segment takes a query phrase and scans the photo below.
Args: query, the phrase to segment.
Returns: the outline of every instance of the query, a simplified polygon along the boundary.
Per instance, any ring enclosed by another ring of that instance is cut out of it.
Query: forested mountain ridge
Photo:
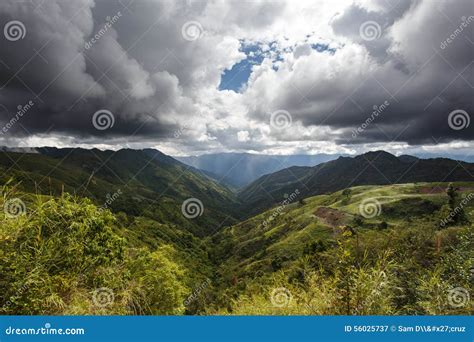
[[[156,150],[135,150],[125,149],[117,151],[109,151],[77,149],[38,148],[35,154],[27,154],[4,152],[0,154],[0,169],[3,183],[14,177],[21,189],[27,192],[56,195],[66,192],[93,199],[99,205],[104,204],[114,194],[120,190],[121,194],[108,204],[108,208],[115,212],[122,211],[131,215],[145,215],[162,222],[181,223],[194,233],[201,235],[211,232],[224,224],[235,222],[235,217],[239,217],[238,208],[238,200],[232,191],[194,168],[184,164]],[[190,223],[181,215],[181,206],[184,200],[197,197],[203,204],[203,210],[209,211],[210,215],[200,216]]]
[[[286,175],[283,171],[271,175],[275,182],[275,191],[286,191],[275,207],[238,222],[247,203],[239,203],[232,191],[170,157],[153,150],[125,150],[117,151],[40,149],[34,154],[0,152],[1,189],[0,208],[0,283],[0,311],[5,314],[355,314],[469,314],[471,310],[464,291],[472,291],[474,196],[474,180],[450,184],[446,182],[421,182],[390,185],[366,185],[350,187],[316,196],[308,196],[302,187],[295,188],[285,183]],[[400,163],[416,168],[417,159],[409,156],[398,157],[382,154],[388,177],[396,177]],[[428,161],[432,168],[425,176],[448,169],[453,160]],[[349,173],[357,156],[329,162],[347,164],[343,170]],[[202,203],[187,213],[182,205],[191,197]],[[291,172],[302,177],[315,168],[293,167]],[[452,295],[462,298],[462,305],[452,305]],[[454,168],[450,174],[465,176]]]
[[[417,182],[435,182],[470,181],[474,179],[474,164],[444,158],[428,159],[421,159],[411,156],[403,156],[397,157],[384,151],[375,151],[352,157],[340,157],[335,160],[320,164],[313,167],[293,167],[263,176],[240,191],[239,198],[243,204],[244,211],[252,215],[267,209],[283,200],[285,195],[294,192],[296,188],[302,193],[303,197],[334,192],[348,187],[360,185],[381,185]]]

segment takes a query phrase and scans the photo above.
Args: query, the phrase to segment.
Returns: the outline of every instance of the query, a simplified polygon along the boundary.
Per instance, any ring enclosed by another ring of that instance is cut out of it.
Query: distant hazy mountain
[[[175,157],[179,160],[184,163],[208,172],[222,182],[237,188],[245,186],[263,175],[271,173],[293,166],[312,166],[338,158],[340,155],[334,154],[296,155],[261,155],[245,153],[219,153],[217,154],[208,154],[199,156],[183,157]]]
[[[343,157],[312,167],[292,167],[261,177],[240,191],[239,198],[243,205],[243,211],[250,215],[261,211],[283,201],[286,195],[293,193],[298,189],[300,198],[337,191],[349,187],[359,185],[382,185],[399,183],[428,182],[474,181],[474,164],[444,158],[424,159],[405,155],[398,157],[384,151],[373,151],[354,157]]]
[[[474,162],[474,154],[469,154],[449,153],[416,153],[415,156],[419,158],[425,159],[436,158],[446,158],[472,163]]]
[[[29,147],[10,147],[0,146],[0,151],[5,152],[24,153],[29,153],[33,154],[34,153],[39,153],[37,150],[37,148]]]

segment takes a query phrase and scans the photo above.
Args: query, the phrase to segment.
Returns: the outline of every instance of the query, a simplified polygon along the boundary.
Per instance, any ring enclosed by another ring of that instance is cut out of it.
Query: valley
[[[111,151],[43,148],[33,153],[4,152],[0,153],[0,166],[2,187],[0,225],[0,289],[3,314],[194,314],[310,315],[471,314],[472,307],[452,305],[454,289],[472,289],[474,249],[473,165],[448,159],[421,159],[405,156],[399,158],[380,150],[352,158],[345,157],[310,167],[293,167],[263,176],[239,192],[221,183],[205,172],[182,163],[156,150],[129,150]]]

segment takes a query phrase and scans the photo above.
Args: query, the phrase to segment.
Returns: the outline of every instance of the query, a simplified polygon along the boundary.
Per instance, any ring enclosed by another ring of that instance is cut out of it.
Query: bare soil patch
[[[330,226],[335,227],[343,225],[347,223],[349,219],[348,215],[344,212],[340,211],[339,210],[327,207],[319,207],[315,210],[314,215],[319,218],[325,223]]]

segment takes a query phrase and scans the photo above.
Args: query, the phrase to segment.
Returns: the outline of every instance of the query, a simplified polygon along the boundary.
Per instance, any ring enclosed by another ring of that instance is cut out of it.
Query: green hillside
[[[412,183],[387,186],[360,186],[329,194],[304,199],[298,198],[288,205],[281,205],[216,234],[211,241],[216,246],[214,258],[222,261],[219,268],[222,279],[223,302],[232,302],[225,309],[217,308],[218,313],[247,314],[440,314],[470,313],[470,307],[450,308],[446,293],[451,288],[461,287],[472,290],[472,267],[474,259],[474,233],[472,223],[474,219],[474,203],[469,201],[463,208],[467,219],[461,223],[450,223],[443,227],[439,224],[451,212],[447,206],[446,183]],[[455,183],[458,188],[457,202],[473,199],[474,183]],[[292,298],[291,304],[280,307],[271,304],[272,290],[286,288],[280,299]],[[370,208],[374,203],[378,206],[374,213]]]
[[[305,190],[296,188],[282,194],[282,200],[271,208],[239,223],[238,217],[249,214],[231,191],[196,170],[154,150],[132,151],[63,150],[49,149],[38,154],[0,153],[1,182],[0,217],[0,309],[2,314],[340,314],[470,314],[474,258],[474,182],[423,182],[389,185],[362,185],[310,197]],[[182,205],[189,197],[201,200],[204,208],[195,218],[182,211]]]
[[[1,152],[0,157],[1,190],[0,205],[0,288],[0,311],[5,314],[191,314],[203,311],[197,299],[183,304],[198,284],[209,284],[214,275],[213,265],[208,257],[209,251],[202,237],[211,234],[225,226],[237,222],[238,205],[234,194],[199,171],[155,150],[130,150],[110,151],[46,148],[35,154]],[[187,217],[182,205],[189,199],[198,199],[202,204],[201,208],[191,207]],[[113,293],[113,300],[105,306],[97,303],[97,297],[107,300],[111,297],[109,292]]]
[[[163,224],[144,217],[129,217],[122,213],[115,214],[97,207],[88,199],[75,198],[66,194],[56,198],[19,192],[4,185],[0,204],[3,208],[0,220],[0,314],[7,314],[180,314],[196,312],[196,304],[185,306],[184,302],[196,284],[207,282],[213,273],[206,248],[194,235],[173,225]]]
[[[159,222],[177,224],[190,231],[201,236],[211,233],[223,225],[236,222],[235,217],[239,217],[238,202],[233,192],[200,172],[156,150],[135,150],[105,151],[95,150],[42,148],[39,154],[0,153],[0,182],[5,183],[13,179],[20,189],[26,192],[57,196],[65,192],[92,199],[99,206],[106,204],[113,212],[122,212],[134,216],[140,215],[149,217]],[[206,213],[192,220],[185,219],[181,212],[181,205],[187,198],[196,198],[200,200]]]
[[[346,188],[359,185],[384,185],[417,182],[433,182],[472,181],[474,173],[474,164],[442,158],[430,159],[421,159],[410,156],[403,156],[397,157],[384,151],[375,151],[352,157],[340,157],[336,160],[331,161],[312,167],[293,167],[263,176],[243,189],[239,194],[239,198],[243,204],[244,212],[254,215],[273,206],[284,199],[284,195],[291,193],[298,189],[305,197],[334,192]]]

